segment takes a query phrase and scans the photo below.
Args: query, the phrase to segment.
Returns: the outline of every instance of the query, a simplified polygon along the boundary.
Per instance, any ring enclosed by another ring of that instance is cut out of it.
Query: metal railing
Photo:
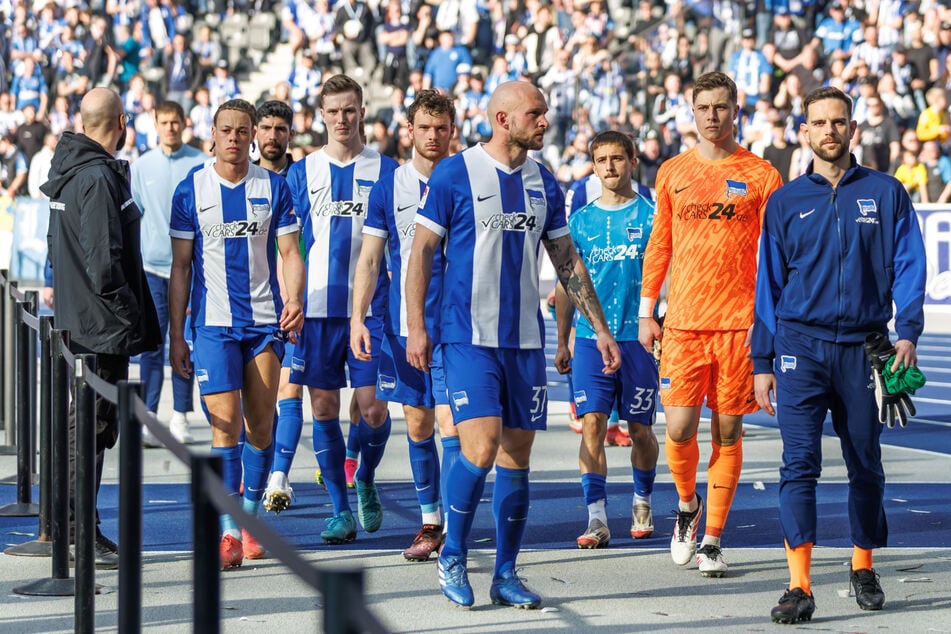
[[[69,332],[54,329],[51,316],[38,316],[36,292],[21,292],[6,271],[0,271],[0,333],[0,355],[13,361],[0,367],[2,426],[6,433],[7,447],[15,448],[17,459],[17,501],[0,509],[0,515],[39,516],[38,540],[8,548],[4,554],[26,556],[51,556],[51,576],[14,588],[16,594],[44,596],[75,596],[74,631],[88,634],[95,631],[95,596],[102,588],[95,584],[96,429],[95,404],[98,397],[116,405],[121,442],[119,452],[119,517],[118,632],[141,631],[142,567],[142,425],[146,426],[177,459],[190,467],[193,511],[193,630],[213,634],[220,631],[220,574],[218,520],[221,513],[229,514],[275,557],[324,598],[323,631],[330,633],[359,632],[387,632],[383,624],[366,608],[362,568],[324,570],[303,559],[297,551],[258,517],[245,513],[238,498],[228,492],[221,478],[221,457],[194,454],[177,441],[144,405],[135,382],[107,383],[96,372],[94,355],[74,355],[69,349]],[[70,536],[69,455],[70,377],[72,384],[75,425],[75,578],[69,578]],[[37,434],[39,438],[39,505],[31,501]],[[37,364],[40,394],[37,401]]]

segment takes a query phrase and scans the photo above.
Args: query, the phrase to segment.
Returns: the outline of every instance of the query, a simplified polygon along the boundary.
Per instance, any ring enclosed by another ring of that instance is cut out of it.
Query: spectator
[[[926,94],[927,107],[919,116],[916,127],[916,132],[919,140],[923,142],[937,139],[943,146],[951,137],[951,122],[949,118],[947,107],[947,97],[943,88],[935,87],[928,90]]]
[[[927,183],[926,187],[927,199],[921,202],[946,203],[951,195],[951,159],[941,153],[939,144],[935,141],[922,142],[919,158],[921,163],[927,171]]]
[[[49,91],[43,74],[33,59],[28,57],[24,59],[21,65],[19,74],[15,74],[12,82],[10,91],[15,100],[16,108],[22,110],[28,106],[33,107],[38,112],[40,117],[45,117],[49,103]]]
[[[562,35],[554,23],[551,6],[543,4],[538,6],[534,20],[528,33],[523,40],[527,65],[527,74],[536,80],[552,66],[561,49],[562,43]]]
[[[115,27],[116,45],[115,49],[119,62],[118,81],[121,88],[127,86],[131,78],[138,72],[141,61],[141,43],[133,34],[128,25],[120,24]]]
[[[168,56],[171,51],[171,41],[176,32],[175,17],[169,7],[158,0],[144,0],[140,17],[142,28],[142,57],[148,60],[151,67],[163,67]]]
[[[0,135],[4,135],[15,132],[16,128],[23,123],[24,119],[23,113],[15,108],[14,104],[14,100],[11,94],[3,91],[0,95]]]
[[[44,142],[43,146],[33,157],[29,164],[27,193],[30,197],[36,199],[45,199],[48,197],[39,189],[48,179],[52,158],[59,138],[59,134],[49,133],[44,138]]]
[[[184,34],[178,32],[172,37],[171,51],[166,64],[165,87],[165,99],[179,104],[187,111],[191,108],[194,91],[202,80],[195,55],[188,47],[187,40]]]
[[[491,135],[491,123],[488,116],[488,103],[490,95],[485,89],[484,77],[479,73],[474,73],[470,76],[468,89],[460,95],[458,102],[457,109],[461,115],[462,123],[458,133],[469,146],[487,140]]]
[[[195,104],[189,112],[193,136],[203,144],[209,147],[212,139],[211,132],[214,110],[210,104],[210,95],[207,87],[201,86],[195,91]]]
[[[89,31],[84,42],[83,68],[92,86],[99,86],[111,84],[116,75],[119,58],[109,41],[108,28],[108,23],[105,17],[99,15],[91,17]]]
[[[27,194],[27,183],[29,170],[27,159],[17,146],[16,138],[9,133],[0,137],[0,191],[5,196],[11,198]]]
[[[28,163],[33,156],[42,146],[45,135],[49,132],[49,128],[45,122],[45,118],[41,119],[38,115],[37,111],[32,105],[28,105],[22,109],[23,118],[23,122],[16,127],[15,135],[17,146],[23,153]]]
[[[215,67],[214,74],[206,80],[205,86],[208,90],[209,98],[209,102],[212,109],[216,109],[222,104],[237,97],[239,93],[239,89],[236,80],[231,76],[227,60],[221,58]]]
[[[74,54],[68,50],[62,50],[60,57],[60,62],[55,74],[55,94],[66,97],[69,103],[69,110],[72,115],[78,111],[80,102],[89,87],[89,76],[76,67]]]
[[[729,73],[736,83],[738,91],[745,96],[745,105],[741,98],[740,105],[749,108],[753,108],[760,97],[769,95],[772,68],[763,53],[755,48],[755,31],[749,27],[742,30],[741,49],[733,54],[729,63]]]
[[[65,130],[70,129],[72,122],[72,118],[69,111],[69,104],[68,99],[61,95],[54,98],[53,107],[48,116],[50,131],[58,138]]]
[[[475,0],[442,0],[438,5],[435,17],[435,27],[440,31],[451,31],[456,42],[468,49],[472,47],[475,43],[479,19],[479,15]]]
[[[335,13],[334,29],[336,40],[342,56],[343,72],[364,82],[368,80],[376,65],[373,37],[374,31],[374,18],[369,5],[363,0],[341,0]]]
[[[221,43],[213,33],[210,26],[206,24],[199,25],[197,33],[197,38],[192,44],[192,50],[195,55],[195,61],[197,65],[197,82],[204,83],[212,74],[214,69],[223,57]]]
[[[917,155],[912,151],[907,149],[902,151],[902,160],[894,175],[896,179],[900,181],[911,198],[913,202],[928,202],[928,173],[926,167],[919,160]]]
[[[828,17],[821,20],[817,26],[812,45],[821,45],[824,56],[831,60],[846,60],[850,56],[858,38],[860,37],[861,25],[854,17],[847,16],[845,0],[834,0],[828,9]]]
[[[295,111],[305,104],[312,107],[316,106],[317,99],[322,81],[322,73],[315,68],[313,56],[306,50],[303,55],[299,56],[295,61],[288,79],[291,89],[291,102]]]
[[[463,64],[468,65],[471,69],[472,59],[465,47],[456,45],[453,33],[447,30],[439,32],[439,47],[432,51],[427,60],[423,76],[423,87],[435,89],[447,94],[455,85],[458,67]]]
[[[407,86],[409,71],[409,64],[407,56],[407,45],[410,39],[411,31],[408,18],[404,16],[399,0],[389,0],[386,5],[384,21],[380,28],[377,38],[378,42],[382,49],[383,70],[382,77],[382,84],[390,88],[397,87],[403,88]]]
[[[880,96],[876,94],[866,100],[868,115],[865,122],[859,125],[860,135],[860,142],[862,149],[862,164],[885,173],[891,173],[896,169],[900,151],[900,137],[897,125],[888,115]]]
[[[777,119],[772,123],[771,134],[771,143],[763,150],[763,158],[774,166],[779,173],[783,180],[784,185],[791,180],[790,172],[795,146],[789,143],[786,137],[786,125],[785,121],[781,119]]]
[[[12,36],[9,42],[9,48],[10,70],[14,76],[21,74],[24,61],[29,59],[36,63],[42,62],[43,54],[36,38],[26,21],[14,21]]]

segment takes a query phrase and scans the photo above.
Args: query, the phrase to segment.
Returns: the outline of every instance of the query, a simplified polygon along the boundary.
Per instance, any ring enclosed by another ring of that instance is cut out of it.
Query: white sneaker
[[[289,507],[293,498],[293,491],[288,482],[287,476],[284,472],[276,471],[270,474],[267,483],[263,498],[263,506],[266,511],[272,511],[277,514]]]
[[[146,448],[159,448],[164,446],[151,432],[144,424],[142,427],[142,445]]]
[[[698,507],[693,513],[685,512],[678,512],[671,541],[670,553],[673,561],[679,565],[685,565],[694,559],[697,549],[697,540],[699,524],[703,510],[703,502],[701,497],[697,494]]]
[[[195,440],[190,431],[190,425],[187,419],[187,414],[182,412],[174,412],[169,424],[169,428],[172,435],[182,444],[192,444]]]
[[[696,555],[696,562],[702,576],[707,577],[723,577],[728,569],[728,566],[724,559],[720,548],[711,544],[700,546],[700,548]]]

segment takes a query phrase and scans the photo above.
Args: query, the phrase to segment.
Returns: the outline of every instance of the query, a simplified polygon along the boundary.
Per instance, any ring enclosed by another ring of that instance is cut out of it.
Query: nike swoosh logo
[[[203,207],[199,209],[199,213],[203,213],[215,207],[217,205],[212,205],[205,207]]]
[[[593,241],[601,237],[601,234],[599,234],[595,236],[587,237],[588,242]]]
[[[471,511],[463,511],[458,509],[452,505],[450,505],[450,510],[451,510],[457,513],[464,514],[470,514],[473,512]]]
[[[316,195],[320,193],[327,188],[326,187],[326,186],[315,189],[311,189],[310,191],[311,195]]]
[[[418,207],[418,204],[411,204],[406,206],[398,207],[397,211],[400,212],[404,211],[407,209],[414,207]]]
[[[373,447],[383,447],[387,444],[385,442],[376,444],[368,442],[368,446]]]
[[[421,488],[417,486],[414,485],[415,490],[418,492],[424,491],[431,488],[431,485],[428,485]]]
[[[526,521],[528,517],[518,518],[512,518],[511,516],[507,516],[507,518],[506,518],[508,522],[513,522]]]
[[[807,217],[812,214],[816,211],[815,208],[814,208],[807,212],[800,212],[799,215],[800,219],[806,218]]]
[[[538,414],[540,415],[532,415],[531,420],[533,423],[543,417],[543,414]]]
[[[258,488],[246,487],[249,492],[259,492],[263,490],[264,489]]]
[[[283,455],[295,455],[296,451],[297,450],[290,450],[285,448],[281,448],[279,452]]]
[[[686,186],[674,189],[674,194],[678,194],[685,190],[685,189],[689,188],[690,184]]]
[[[713,485],[713,489],[729,489],[732,487],[715,484]]]
[[[477,200],[478,202],[482,202],[491,198],[495,197],[495,193],[491,195],[481,195],[477,196]]]
[[[316,452],[315,455],[319,455],[323,453],[325,453],[331,451],[330,449],[324,449]]]

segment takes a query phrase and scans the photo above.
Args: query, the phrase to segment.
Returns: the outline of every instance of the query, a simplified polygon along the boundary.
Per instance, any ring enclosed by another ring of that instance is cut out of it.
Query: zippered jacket
[[[778,325],[824,341],[839,343],[859,343],[871,332],[885,333],[893,314],[898,337],[916,344],[925,324],[923,310],[926,276],[925,252],[917,216],[902,185],[891,176],[857,165],[855,158],[836,188],[825,178],[813,172],[811,164],[807,173],[776,191],[767,203],[761,240],[756,292],[752,352],[755,373],[772,373],[773,341]]]

